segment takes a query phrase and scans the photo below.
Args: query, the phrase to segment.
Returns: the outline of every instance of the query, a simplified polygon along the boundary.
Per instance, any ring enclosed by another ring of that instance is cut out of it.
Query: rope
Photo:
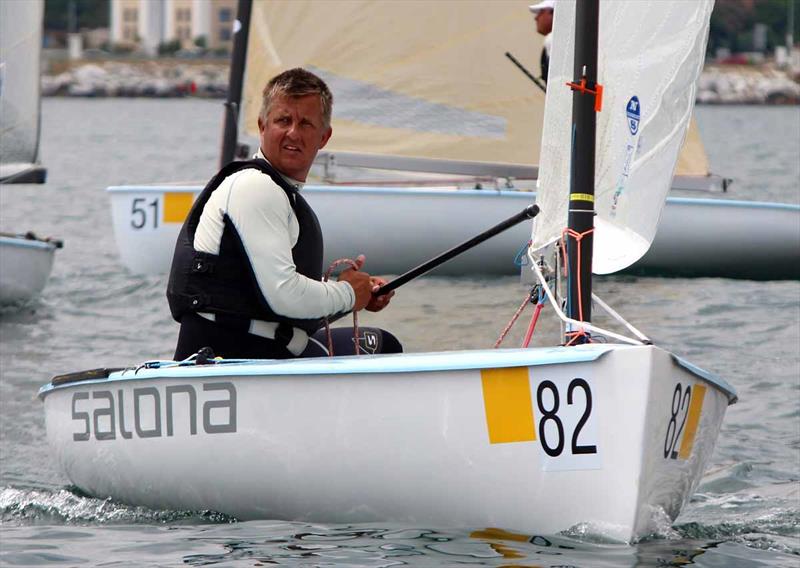
[[[564,240],[564,235],[575,239],[577,245],[577,260],[576,265],[579,271],[582,264],[580,243],[583,238],[594,232],[594,227],[582,233],[579,233],[567,227],[562,233],[561,244],[562,248],[562,252],[566,252]],[[577,281],[578,311],[578,319],[583,321],[583,313],[581,280],[579,277]],[[566,277],[569,278],[568,268],[568,264],[566,261],[566,254],[563,254],[564,260],[564,272]],[[587,335],[582,330],[581,331],[581,335]],[[567,344],[567,345],[571,344],[572,340]]]
[[[531,240],[528,240],[519,250],[516,255],[514,261],[515,266],[522,267],[526,265],[527,263],[526,259],[528,250],[532,242]]]
[[[327,282],[333,271],[336,267],[343,264],[347,264],[355,270],[360,269],[354,260],[347,258],[342,258],[334,261],[328,268],[323,278],[323,282]],[[354,350],[356,355],[359,355],[359,339],[358,319],[357,312],[353,311]],[[324,321],[326,333],[329,358],[334,356],[332,334],[328,318],[326,317]]]
[[[592,298],[595,302],[618,322],[626,327],[641,341],[646,344],[652,344],[652,341],[648,337],[627,321],[617,312],[607,304],[601,298],[592,292]]]
[[[533,314],[524,338],[522,346],[524,348],[528,348],[534,332],[540,314],[545,305],[545,298],[544,294],[540,289],[539,299]]]
[[[494,349],[498,348],[520,316],[526,305],[532,302],[534,293],[534,290],[532,289],[518,308],[515,313],[507,324],[494,344]]]
[[[626,344],[639,345],[643,344],[643,340],[633,339],[612,331],[595,326],[587,322],[581,322],[567,316],[563,311],[557,300],[557,297],[550,288],[544,276],[538,263],[531,253],[534,251],[529,251],[529,258],[531,261],[531,266],[534,271],[539,282],[545,292],[545,297],[552,307],[555,313],[560,320],[566,324],[570,324],[610,337],[614,338]]]
[[[565,335],[570,339],[564,346],[570,346],[575,345],[578,340],[583,337],[587,338],[587,342],[592,343],[592,336],[583,329],[578,329],[580,330],[567,332]]]

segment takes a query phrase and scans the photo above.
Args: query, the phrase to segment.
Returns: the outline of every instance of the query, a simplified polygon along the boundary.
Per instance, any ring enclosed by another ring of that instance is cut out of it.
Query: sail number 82
[[[673,392],[671,408],[671,414],[666,433],[664,447],[664,458],[671,459],[677,459],[679,454],[677,447],[685,426],[689,410],[689,405],[691,398],[691,386],[687,386],[683,391],[681,383],[678,383]]]
[[[538,428],[541,447],[549,457],[557,457],[562,454],[565,444],[565,430],[563,421],[558,414],[560,406],[560,397],[558,389],[555,383],[549,380],[544,380],[538,386],[536,396],[537,404],[541,417]],[[574,392],[579,389],[583,391],[585,402],[584,408],[572,433],[570,441],[571,455],[590,454],[597,454],[597,445],[580,443],[580,435],[592,412],[592,400],[591,389],[587,381],[582,378],[574,378],[567,386],[567,405],[573,405]],[[549,397],[544,396],[546,392],[550,393]],[[554,429],[556,435],[552,436]]]

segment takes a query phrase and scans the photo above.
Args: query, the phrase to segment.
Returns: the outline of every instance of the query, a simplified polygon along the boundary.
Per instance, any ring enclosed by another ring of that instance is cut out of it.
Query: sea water
[[[42,406],[35,393],[52,375],[101,366],[121,366],[172,355],[178,329],[167,313],[164,277],[131,276],[119,263],[112,232],[107,185],[168,181],[203,181],[216,171],[223,107],[217,100],[94,100],[48,99],[43,101],[42,159],[50,172],[45,186],[3,186],[0,190],[0,231],[31,231],[64,239],[65,247],[57,252],[52,277],[40,300],[24,307],[0,312],[0,561],[3,565],[132,566],[220,565],[231,566],[582,566],[799,566],[800,558],[800,282],[760,282],[717,279],[668,279],[621,276],[596,279],[595,291],[660,345],[725,378],[739,390],[740,402],[729,408],[711,463],[693,499],[674,524],[629,547],[580,530],[558,535],[524,535],[486,532],[486,527],[441,527],[374,523],[359,525],[312,524],[272,520],[242,522],[213,512],[151,510],[84,495],[70,485],[46,444]],[[388,310],[361,319],[392,330],[410,351],[491,347],[525,295],[515,276],[500,278],[424,278],[402,287]],[[713,172],[735,179],[728,198],[800,203],[800,109],[796,107],[699,107],[697,115]],[[507,337],[505,345],[518,346],[524,331],[524,320]],[[554,323],[545,323],[536,341],[556,331]],[[500,220],[486,219],[486,228]]]

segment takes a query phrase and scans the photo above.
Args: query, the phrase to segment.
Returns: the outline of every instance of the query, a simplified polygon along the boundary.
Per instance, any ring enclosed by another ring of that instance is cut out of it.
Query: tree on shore
[[[45,0],[44,30],[68,32],[86,28],[92,29],[109,27],[110,18],[109,14],[110,6],[110,0]],[[75,29],[70,29],[71,24]]]
[[[754,50],[753,32],[755,23],[759,23],[767,25],[767,51],[772,52],[776,46],[785,45],[788,31],[788,23],[789,1],[794,3],[794,36],[796,39],[800,25],[800,0],[717,0],[712,13],[708,46],[708,53],[713,54],[720,48],[726,48],[733,52],[745,52]]]

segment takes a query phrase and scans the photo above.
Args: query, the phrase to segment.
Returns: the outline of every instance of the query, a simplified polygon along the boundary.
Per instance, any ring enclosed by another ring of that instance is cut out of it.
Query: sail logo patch
[[[625,156],[612,199],[610,214],[610,218],[615,218],[619,204],[625,190],[630,175],[638,144],[639,127],[641,116],[641,107],[640,102],[637,96],[632,96],[626,105],[627,124],[630,134],[625,149]]]
[[[633,96],[628,102],[626,108],[626,113],[628,120],[628,126],[632,135],[636,135],[639,129],[640,115],[640,103],[637,96]]]

